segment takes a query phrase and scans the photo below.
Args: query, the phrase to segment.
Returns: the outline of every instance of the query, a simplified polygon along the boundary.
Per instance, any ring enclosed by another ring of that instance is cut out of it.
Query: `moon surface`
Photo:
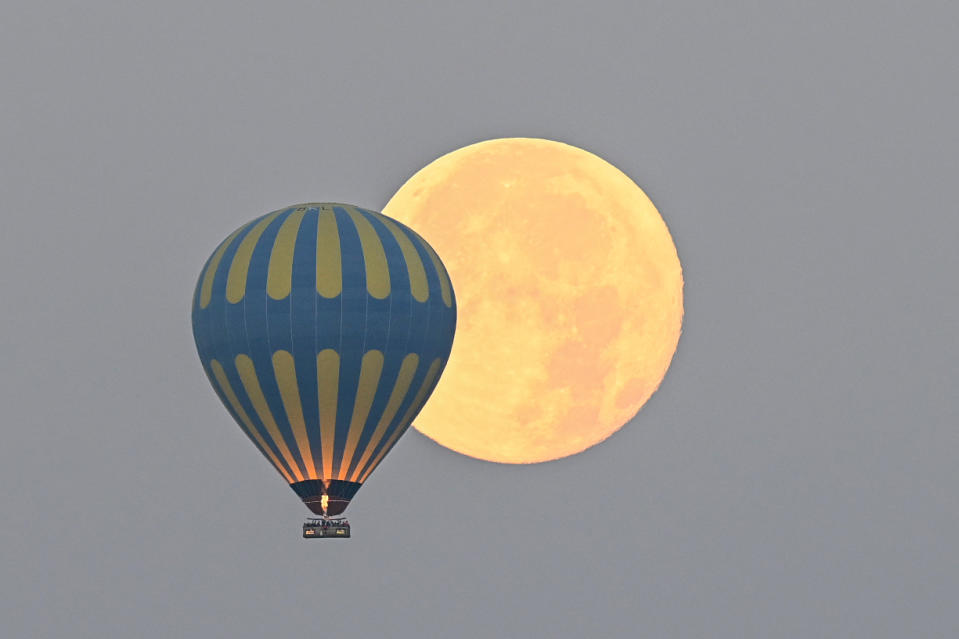
[[[457,298],[458,322],[453,348],[445,373],[413,426],[443,446],[475,458],[504,463],[531,463],[557,459],[580,452],[611,436],[636,414],[662,382],[678,343],[683,315],[683,282],[681,265],[667,226],[648,197],[627,175],[594,154],[559,142],[526,138],[505,138],[476,143],[440,157],[412,176],[390,200],[383,212],[415,229],[434,246],[450,273]]]

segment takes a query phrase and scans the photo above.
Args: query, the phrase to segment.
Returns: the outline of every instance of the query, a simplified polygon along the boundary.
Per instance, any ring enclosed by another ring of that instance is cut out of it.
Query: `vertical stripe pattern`
[[[325,298],[335,298],[342,292],[342,271],[341,252],[339,234],[335,214],[332,206],[324,206],[318,214],[317,226],[316,261],[316,291]]]
[[[228,274],[226,295],[229,302],[236,303],[242,299],[245,293],[250,264],[253,252],[260,238],[267,227],[281,212],[274,212],[261,219],[246,236],[241,242],[230,266]]]
[[[429,368],[415,397],[400,421],[408,427],[415,415],[419,413],[428,397],[432,392],[438,379],[441,368],[444,362],[437,357]],[[360,483],[364,482],[372,471],[392,448],[399,437],[405,431],[405,427],[401,429],[395,429],[367,468],[363,469],[359,479]]]
[[[378,218],[391,233],[399,245],[406,263],[412,295],[416,301],[424,302],[428,299],[429,291],[424,267],[421,259],[410,239],[390,218],[379,214]]]
[[[218,395],[251,440],[310,507],[322,503],[345,505],[410,425],[436,384],[451,350],[456,318],[452,286],[438,256],[420,236],[399,222],[365,209],[342,204],[303,204],[272,212],[238,229],[217,248],[202,271],[194,297],[193,326],[198,355]]]
[[[245,410],[240,403],[226,376],[226,372],[217,360],[211,360],[210,365],[215,381],[215,389],[219,391],[225,399],[227,405],[235,415],[249,437],[254,440],[257,446],[268,458],[274,466],[290,483],[294,481],[288,469],[281,464],[257,428],[253,424]]]
[[[289,296],[292,286],[292,274],[295,243],[299,227],[305,214],[305,210],[297,210],[292,214],[288,216],[278,231],[271,253],[267,281],[267,291],[270,298],[280,300]]]
[[[316,471],[300,400],[294,360],[292,354],[284,350],[278,350],[273,354],[272,363],[287,419],[293,432],[300,460],[308,477],[316,477]]]
[[[249,225],[245,225],[235,231],[227,238],[221,244],[211,257],[205,270],[199,287],[200,291],[200,307],[204,309],[209,306],[212,299],[212,295],[213,281],[225,252],[229,249],[236,237]]]
[[[347,207],[347,212],[355,225],[361,244],[365,268],[366,287],[370,296],[379,299],[384,299],[390,292],[390,276],[386,256],[383,245],[369,219],[354,207]]]
[[[322,446],[322,464],[323,471],[322,478],[332,478],[333,447],[335,442],[337,400],[337,395],[339,384],[339,356],[337,352],[331,349],[326,349],[317,355],[317,368],[318,402],[320,419],[319,423]]]

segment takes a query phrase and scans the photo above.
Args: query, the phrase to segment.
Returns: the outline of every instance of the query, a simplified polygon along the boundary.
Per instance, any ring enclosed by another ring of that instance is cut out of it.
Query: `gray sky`
[[[0,449],[0,635],[12,637],[293,637],[322,628],[361,637],[954,637],[959,630],[959,482],[956,390],[959,312],[956,204],[959,10],[947,2],[676,3],[512,2],[441,3],[6,2],[0,10],[0,237],[3,445]],[[410,174],[446,151],[480,140],[507,136],[547,137],[587,148],[632,175],[656,203],[676,241],[686,276],[685,332],[665,383],[637,418],[606,442],[578,456],[531,467],[498,466],[456,455],[410,431],[362,490],[349,510],[356,534],[349,543],[306,542],[298,537],[305,508],[227,415],[201,372],[192,341],[189,312],[195,278],[214,245],[239,224],[285,204],[326,199],[380,209]]]

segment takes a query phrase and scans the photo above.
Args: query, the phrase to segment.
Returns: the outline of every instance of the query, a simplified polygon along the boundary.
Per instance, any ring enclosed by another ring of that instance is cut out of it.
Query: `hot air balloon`
[[[410,228],[377,212],[345,204],[313,203],[291,206],[257,218],[233,232],[214,251],[201,272],[194,296],[192,322],[197,351],[210,383],[235,421],[314,514],[326,519],[340,514],[418,414],[440,378],[451,349],[456,321],[455,297],[448,274],[434,250]],[[304,536],[324,536],[331,523],[314,519],[304,526]]]

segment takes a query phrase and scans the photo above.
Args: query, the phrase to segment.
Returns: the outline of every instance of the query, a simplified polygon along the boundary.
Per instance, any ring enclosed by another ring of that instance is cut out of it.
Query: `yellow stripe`
[[[349,481],[358,481],[362,484],[386,453],[381,452],[373,463],[369,464],[369,470],[363,472],[373,452],[382,440],[393,419],[406,397],[420,360],[419,356],[415,353],[410,353],[403,360],[393,391],[373,434]],[[406,428],[401,419],[397,424],[397,430],[402,433]],[[362,474],[362,479],[356,479]]]
[[[299,454],[309,479],[318,479],[306,429],[298,387],[293,355],[283,349],[275,352],[272,358],[274,371],[288,420],[290,424],[296,440]]]
[[[273,417],[262,391],[252,360],[246,354],[238,354],[235,359],[235,363],[245,389],[261,421],[265,426],[271,438],[287,464],[299,481],[304,479]]]
[[[381,241],[372,225],[361,212],[351,206],[343,206],[353,221],[359,236],[365,263],[366,272],[367,290],[372,297],[382,299],[388,296],[390,292],[390,281],[388,265],[384,249]]]
[[[330,205],[323,205],[318,215],[316,273],[316,287],[319,294],[326,298],[334,298],[342,292],[342,270],[340,240],[335,215]]]
[[[363,357],[355,402],[351,421],[345,445],[344,453],[339,466],[338,479],[345,479],[354,455],[359,438],[365,427],[369,412],[377,390],[384,360],[383,353],[377,350],[370,350]]]
[[[317,354],[317,375],[323,472],[322,479],[332,479],[332,466],[333,448],[335,437],[340,358],[337,352],[331,349],[325,349]]]
[[[416,396],[403,416],[389,439],[363,474],[360,483],[364,482],[381,461],[385,454],[389,452],[398,439],[407,429],[412,420],[419,412],[424,404],[441,368],[442,360],[438,357],[432,363]]]
[[[381,214],[377,214],[377,218],[387,227],[398,242],[406,263],[410,281],[412,295],[417,301],[424,302],[429,298],[429,289],[425,270],[419,254],[407,235],[389,218]]]
[[[255,441],[277,470],[283,475],[287,482],[293,484],[294,480],[275,455],[251,421],[248,415],[243,408],[233,390],[222,366],[217,360],[211,359],[210,365],[219,386],[235,413],[239,416],[242,426],[249,437]]]
[[[221,244],[212,257],[204,274],[201,286],[200,306],[202,310],[208,307],[212,299],[212,289],[215,276],[220,263],[226,251],[238,235],[249,226],[252,222],[244,225],[235,231]]]
[[[411,353],[406,355],[401,365],[396,382],[385,409],[351,477],[349,481],[357,481],[357,477],[364,468],[373,452],[382,439],[386,430],[393,420],[396,413],[406,396],[419,363],[419,358],[417,354]]]
[[[429,244],[421,237],[416,235],[417,239],[424,248],[430,257],[438,276],[441,289],[441,294],[444,305],[448,307],[452,307],[452,288],[449,276],[444,266],[435,252]]]
[[[275,211],[261,219],[243,239],[235,254],[228,274],[226,294],[228,301],[232,303],[237,303],[242,300],[245,294],[249,266],[253,251],[262,234],[270,223],[284,211]]]
[[[291,293],[294,249],[299,228],[306,211],[306,208],[299,208],[284,221],[277,234],[272,251],[269,263],[267,283],[267,293],[273,299],[280,300],[286,298]]]

